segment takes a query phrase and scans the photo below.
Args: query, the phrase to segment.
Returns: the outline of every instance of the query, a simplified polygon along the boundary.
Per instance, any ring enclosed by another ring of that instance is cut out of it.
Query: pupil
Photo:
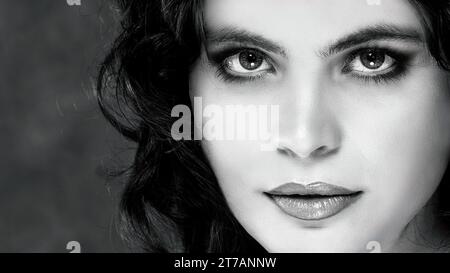
[[[361,61],[364,66],[370,69],[376,69],[380,68],[383,64],[385,60],[385,54],[381,52],[371,50],[364,53],[360,56]]]
[[[254,70],[258,68],[262,65],[263,59],[261,55],[253,51],[244,51],[239,54],[239,61],[242,67],[247,70]]]

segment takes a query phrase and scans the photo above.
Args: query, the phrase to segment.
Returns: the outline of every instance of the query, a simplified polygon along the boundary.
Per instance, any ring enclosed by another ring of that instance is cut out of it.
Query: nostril
[[[319,158],[334,154],[340,149],[340,145],[328,145],[328,143],[322,143],[321,145],[318,143],[302,141],[294,141],[278,140],[276,146],[279,153],[287,156],[295,158],[308,159]],[[329,144],[334,144],[333,142]]]
[[[331,152],[328,148],[328,147],[324,145],[317,148],[308,153],[302,153],[298,151],[295,151],[287,147],[280,147],[276,150],[282,154],[292,157],[309,158],[325,156],[327,154]]]
[[[323,145],[324,146],[321,146],[314,150],[312,153],[313,156],[320,156],[326,153],[328,149],[327,148],[327,147]]]
[[[323,145],[319,147],[312,152],[311,155],[312,156],[318,157],[333,153],[334,152],[338,149],[331,149],[325,145]]]
[[[281,154],[286,155],[292,157],[296,157],[295,151],[294,153],[291,149],[284,147],[278,147],[277,149]]]

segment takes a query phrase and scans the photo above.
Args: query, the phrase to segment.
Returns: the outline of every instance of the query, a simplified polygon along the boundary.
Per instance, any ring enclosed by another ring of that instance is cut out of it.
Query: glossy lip
[[[316,182],[306,185],[291,182],[282,185],[272,190],[264,193],[272,199],[279,208],[289,215],[304,220],[322,220],[334,216],[358,200],[361,196],[363,192],[361,191],[353,191],[346,188],[322,182]]]

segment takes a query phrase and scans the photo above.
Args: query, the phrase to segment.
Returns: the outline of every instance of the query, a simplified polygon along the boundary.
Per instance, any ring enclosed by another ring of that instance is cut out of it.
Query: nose
[[[308,160],[326,157],[338,152],[341,146],[342,138],[342,131],[334,108],[337,104],[329,97],[329,90],[325,90],[318,88],[304,86],[295,89],[294,92],[289,92],[292,96],[286,100],[286,107],[280,111],[280,130],[276,147],[277,151],[288,156]]]

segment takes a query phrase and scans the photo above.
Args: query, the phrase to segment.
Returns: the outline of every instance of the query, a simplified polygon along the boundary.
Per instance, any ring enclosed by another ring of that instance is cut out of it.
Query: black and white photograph
[[[182,255],[171,261],[172,267],[203,270],[218,267],[276,267],[278,253],[450,253],[450,0],[58,0],[0,0],[0,159],[0,253],[131,253],[221,255],[194,261]],[[225,258],[251,254],[253,258]]]

